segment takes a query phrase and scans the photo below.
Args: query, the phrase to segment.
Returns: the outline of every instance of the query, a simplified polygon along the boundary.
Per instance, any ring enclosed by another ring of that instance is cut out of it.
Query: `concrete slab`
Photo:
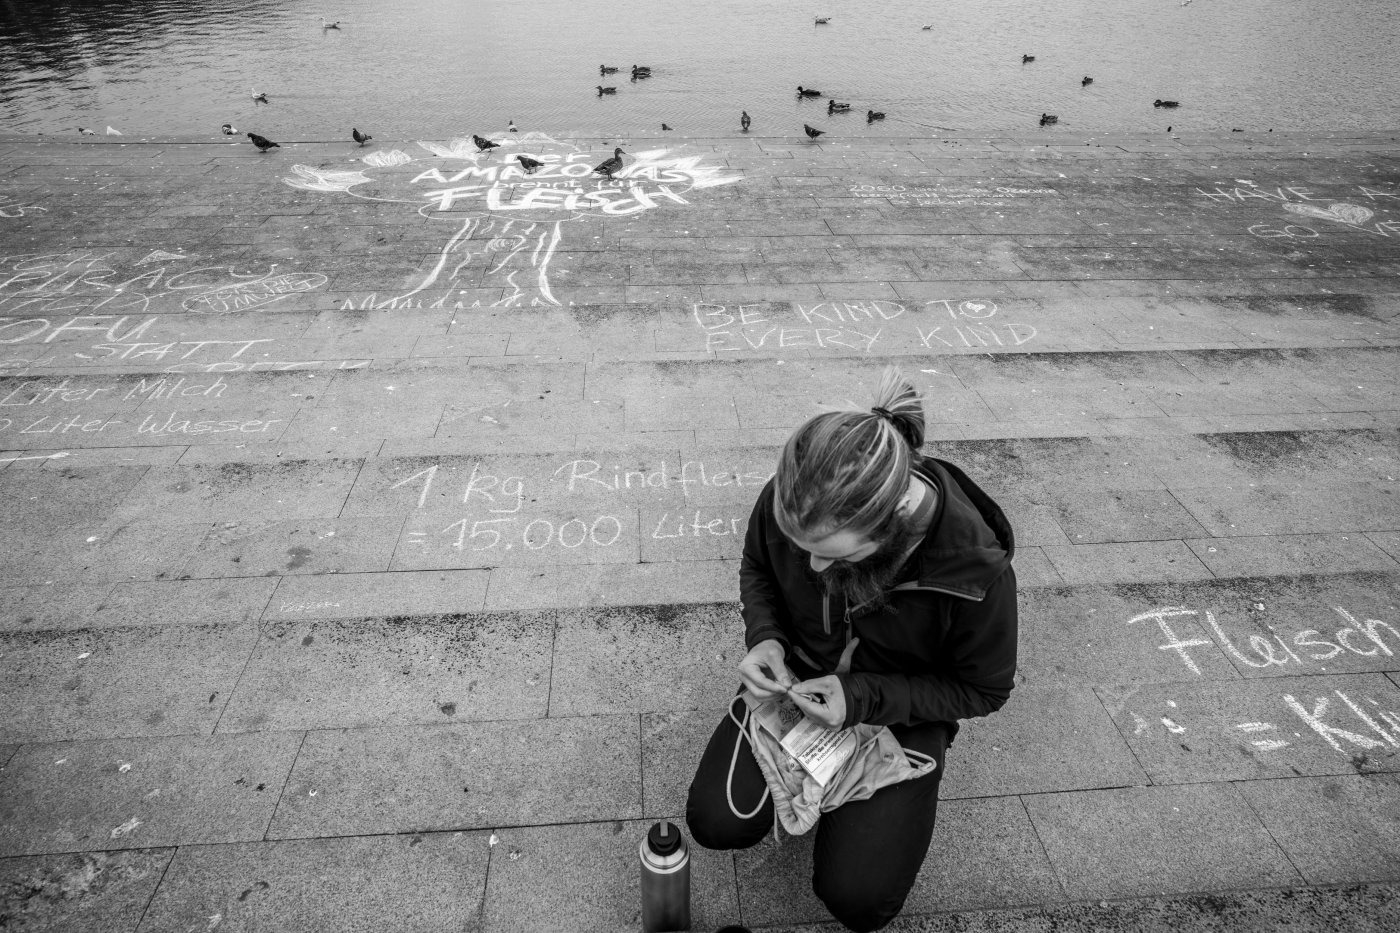
[[[1327,534],[1273,535],[1254,537],[1227,537],[1187,539],[1185,543],[1217,577],[1230,577],[1311,573],[1342,573],[1356,571],[1388,572],[1400,567],[1400,562],[1376,544],[1373,535],[1332,533]]]
[[[1381,933],[1392,928],[1400,917],[1400,894],[1394,884],[1360,884],[1356,885],[1247,891],[1227,891],[1173,897],[1129,898],[1080,903],[897,918],[886,928],[895,933],[999,933],[1006,930],[1049,929],[1071,933],[1096,933],[1103,930],[1132,930],[1144,933],[1205,933],[1226,927],[1244,933],[1305,933],[1318,930]],[[840,928],[835,924],[794,926],[786,924],[767,928],[772,933],[839,933]]]
[[[680,564],[553,565],[547,568],[499,567],[491,570],[491,585],[486,597],[486,608],[491,611],[594,606],[663,605],[673,603],[705,603],[738,598],[738,569],[732,561],[693,561]]]
[[[250,841],[263,838],[303,736],[296,732],[224,737],[192,736],[26,745],[0,776],[0,814],[0,852],[10,855],[145,848],[206,842]]]
[[[720,708],[733,695],[739,684],[736,666],[744,655],[742,620],[732,603],[707,605],[629,607],[560,612],[554,640],[554,663],[549,700],[550,716],[576,716],[607,713],[646,712]]]
[[[940,795],[946,799],[1044,793],[1099,787],[1135,786],[1148,783],[1147,776],[1097,697],[1087,688],[1018,686],[1005,706],[992,716],[965,722],[949,751]]]
[[[174,854],[174,849],[147,849],[123,852],[104,852],[0,859],[0,917],[13,930],[107,930],[116,933],[134,933]]]
[[[445,933],[470,928],[481,914],[490,854],[486,833],[436,833],[374,837],[181,846],[142,922],[145,929],[170,933],[208,926],[216,916],[219,930],[258,931],[270,928],[305,933],[368,929],[391,929],[427,933]]]
[[[281,576],[302,574],[357,573],[387,570],[397,538],[397,526],[382,518],[340,518],[319,520],[265,521],[226,521],[208,529],[187,560],[182,571],[187,578],[226,578],[250,576]]]
[[[86,624],[89,617],[112,588],[109,584],[50,584],[0,587],[0,631],[13,631],[25,629],[79,627]]]
[[[648,821],[614,821],[557,826],[502,828],[491,851],[491,868],[483,914],[484,931],[557,931],[561,933],[600,933],[641,929],[641,901],[638,845],[652,823]],[[691,929],[706,930],[740,922],[732,855],[691,846]]]
[[[1271,888],[1300,882],[1296,871],[1237,789],[1226,783],[1074,792],[1023,798],[1033,826],[1069,899],[1078,900],[1186,893],[1201,890]]]
[[[1393,559],[1400,561],[1400,531],[1395,532],[1372,532],[1365,536],[1383,550]]]
[[[490,720],[543,718],[551,693],[551,652],[557,622],[550,614],[502,614],[350,619],[264,623],[255,649],[219,722],[219,732],[276,731]]]
[[[220,579],[121,583],[112,587],[90,615],[72,620],[65,628],[98,627],[124,627],[146,625],[182,625],[197,620],[208,624],[238,626],[256,622],[267,606],[277,585],[275,579]]]
[[[690,783],[711,735],[726,714],[723,707],[706,710],[673,711],[643,714],[641,718],[641,756],[643,799],[643,814],[649,818],[657,818],[684,813]]]
[[[1057,521],[1072,544],[1083,544],[1183,539],[1200,535],[1205,531],[1168,490],[1121,490],[1094,488],[1081,490],[1063,489],[1053,495]]]
[[[263,618],[269,622],[303,619],[366,618],[382,616],[415,616],[444,615],[482,610],[491,571],[483,570],[440,571],[334,574],[310,577],[302,576],[282,577],[274,583],[275,591],[263,611]]]
[[[492,827],[639,818],[641,803],[638,719],[632,715],[308,733],[267,838],[294,838]]]
[[[360,460],[329,460],[268,463],[231,461],[213,465],[176,466],[147,474],[121,502],[117,517],[126,518],[176,513],[186,522],[248,521],[253,519],[328,518],[337,515],[360,468]]]
[[[907,914],[972,910],[1021,904],[1052,904],[1064,899],[1063,892],[1021,800],[1011,795],[975,800],[940,800],[932,845],[902,913]]]
[[[1182,541],[1146,541],[1142,542],[1048,546],[1041,549],[1066,583],[1137,582],[1174,582],[1212,578],[1211,572]]]
[[[1237,786],[1298,870],[1311,884],[1354,883],[1361,881],[1394,881],[1400,870],[1400,821],[1394,804],[1400,789],[1400,778],[1393,774],[1366,774],[1327,778],[1297,778],[1274,781],[1250,781]]]
[[[0,726],[0,741],[42,742],[211,732],[258,636],[247,626],[168,625],[130,628],[63,630],[8,633],[0,637],[0,699],[12,712]]]
[[[1388,531],[1400,526],[1400,511],[1390,486],[1373,483],[1356,483],[1341,485],[1311,485],[1305,489],[1263,484],[1252,488],[1223,487],[1173,487],[1172,493],[1212,536]]]

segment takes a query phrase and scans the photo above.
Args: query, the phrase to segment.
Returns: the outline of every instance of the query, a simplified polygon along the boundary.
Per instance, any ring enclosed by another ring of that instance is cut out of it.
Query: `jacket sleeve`
[[[790,643],[783,626],[786,615],[771,564],[769,545],[771,535],[778,533],[772,518],[773,487],[771,481],[760,494],[748,522],[740,570],[740,584],[742,615],[745,623],[745,643],[748,650],[764,640],[777,639],[787,648]]]
[[[925,674],[856,672],[840,675],[846,702],[846,726],[862,723],[885,725],[957,720],[988,715],[1004,705],[1015,683],[1018,622],[1015,572],[1009,567],[990,587],[981,602],[958,600],[952,612],[948,634],[944,642],[946,661],[941,672]]]

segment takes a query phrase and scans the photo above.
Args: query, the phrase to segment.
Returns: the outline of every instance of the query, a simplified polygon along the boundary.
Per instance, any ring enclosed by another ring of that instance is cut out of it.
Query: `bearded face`
[[[828,594],[840,594],[852,607],[870,603],[871,608],[880,608],[888,603],[886,592],[895,582],[912,548],[920,536],[911,517],[897,516],[889,532],[876,550],[858,561],[836,560],[820,572],[812,570],[808,563],[808,573],[820,583]]]

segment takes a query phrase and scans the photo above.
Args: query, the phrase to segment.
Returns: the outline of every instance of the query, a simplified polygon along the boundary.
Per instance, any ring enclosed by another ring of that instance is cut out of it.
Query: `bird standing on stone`
[[[479,151],[488,151],[491,149],[496,148],[501,145],[475,134],[471,137],[473,142],[477,147]]]
[[[221,128],[222,135],[231,136],[236,135],[238,131],[229,123],[224,123]]]
[[[815,140],[821,135],[823,135],[825,131],[819,130],[814,128],[809,125],[804,124],[804,129],[809,138]]]
[[[624,164],[622,157],[624,153],[621,147],[617,147],[614,151],[614,156],[601,163],[592,170],[592,173],[604,175],[610,177],[616,172],[622,168]]]
[[[797,92],[799,97],[813,97],[813,98],[822,96],[822,92],[818,90],[805,88],[802,86],[797,86]]]
[[[611,87],[597,86],[598,96],[600,97],[606,94],[611,95],[616,93],[617,89],[615,86]]]
[[[527,174],[532,174],[542,167],[544,163],[538,160],[522,155],[515,156]]]
[[[886,114],[882,112],[876,112],[872,110],[868,110],[867,115],[867,123],[872,123],[878,120],[885,120]]]
[[[749,130],[751,123],[751,119],[746,111],[741,111],[741,127],[742,131],[746,132]]]
[[[264,153],[268,151],[272,148],[280,148],[279,144],[259,135],[255,133],[250,132],[245,134],[259,150]]]
[[[373,137],[367,134],[362,133],[356,128],[352,128],[352,139],[361,146],[364,146],[366,142],[372,139]]]

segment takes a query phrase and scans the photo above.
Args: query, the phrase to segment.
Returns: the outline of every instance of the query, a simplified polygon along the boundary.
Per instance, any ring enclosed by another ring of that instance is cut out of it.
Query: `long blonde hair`
[[[874,541],[883,538],[908,487],[914,456],[925,440],[925,426],[922,402],[912,385],[892,366],[884,370],[871,409],[852,407],[816,415],[797,429],[784,445],[775,476],[775,516],[781,530],[791,539],[815,540],[845,529]]]

